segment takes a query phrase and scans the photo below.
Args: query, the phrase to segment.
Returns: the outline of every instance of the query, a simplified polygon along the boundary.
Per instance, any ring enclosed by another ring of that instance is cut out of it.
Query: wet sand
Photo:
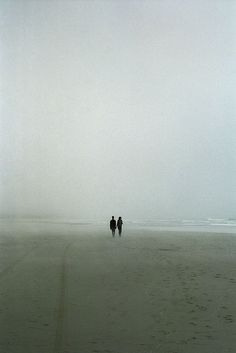
[[[0,240],[0,353],[177,353],[236,353],[236,235],[226,234],[152,231],[143,229],[126,229],[121,238],[112,238],[110,232],[103,227],[55,224],[5,224],[2,228]]]

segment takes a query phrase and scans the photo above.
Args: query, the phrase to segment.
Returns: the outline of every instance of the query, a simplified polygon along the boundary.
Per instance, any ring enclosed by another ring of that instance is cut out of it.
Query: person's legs
[[[115,235],[115,230],[116,229],[112,228],[112,232],[113,238]]]

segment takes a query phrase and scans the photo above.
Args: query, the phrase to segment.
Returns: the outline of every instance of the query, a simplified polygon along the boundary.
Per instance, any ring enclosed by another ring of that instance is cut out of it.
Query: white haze
[[[235,117],[236,1],[189,0],[183,1],[41,1],[1,0],[0,60],[1,96],[1,216],[15,216],[105,219],[113,215],[131,219],[152,218],[236,218],[236,122]]]

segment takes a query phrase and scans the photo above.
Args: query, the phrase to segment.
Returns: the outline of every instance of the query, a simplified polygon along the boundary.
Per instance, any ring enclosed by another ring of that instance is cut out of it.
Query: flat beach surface
[[[231,234],[184,232],[171,232],[126,228],[121,238],[117,236],[113,238],[105,226],[53,224],[13,224],[5,223],[2,227],[0,238],[0,353],[192,353],[236,353],[236,234]]]

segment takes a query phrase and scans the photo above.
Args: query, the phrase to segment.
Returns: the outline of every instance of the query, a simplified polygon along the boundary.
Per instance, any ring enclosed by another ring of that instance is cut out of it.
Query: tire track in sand
[[[62,256],[62,260],[60,276],[59,283],[60,283],[59,288],[59,300],[57,316],[56,321],[56,329],[54,347],[54,353],[64,353],[63,344],[65,341],[64,319],[65,315],[66,290],[66,264],[67,256],[69,249],[74,242],[74,241],[68,244],[65,248]]]

